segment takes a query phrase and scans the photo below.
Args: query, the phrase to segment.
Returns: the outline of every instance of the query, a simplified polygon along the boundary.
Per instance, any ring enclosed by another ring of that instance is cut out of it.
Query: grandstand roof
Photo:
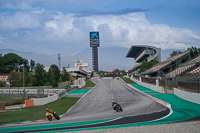
[[[151,68],[141,74],[148,74],[155,73],[163,69],[164,69],[172,63],[175,62],[181,58],[187,55],[189,55],[189,52],[188,51],[180,54],[167,59],[166,61],[159,63],[155,65]]]
[[[138,45],[134,46],[131,46],[131,47],[128,52],[126,56],[127,57],[132,58],[136,58],[141,51],[142,50],[148,47],[151,48],[155,48],[156,50],[156,47],[145,45]]]
[[[135,46],[131,46],[131,47],[128,52],[126,56],[126,57],[130,58],[134,58],[137,63],[139,63],[143,61],[143,60],[147,60],[150,61],[155,59],[159,62],[161,61],[160,48],[152,47],[154,46],[142,45],[137,45]]]

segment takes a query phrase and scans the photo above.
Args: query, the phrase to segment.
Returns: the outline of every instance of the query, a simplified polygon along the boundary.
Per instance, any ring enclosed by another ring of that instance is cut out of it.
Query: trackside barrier
[[[162,87],[157,86],[150,84],[145,83],[135,79],[131,77],[130,79],[140,85],[144,87],[148,88],[157,92],[164,93],[165,93],[164,88]]]
[[[188,92],[175,88],[174,89],[174,94],[179,97],[185,100],[199,104],[200,104],[200,94],[198,93]]]
[[[35,106],[40,105],[44,105],[51,102],[58,100],[59,96],[59,95],[54,93],[52,96],[49,96],[45,98],[32,98],[33,102],[34,100],[34,105],[37,105]]]
[[[34,106],[34,102],[31,98],[31,100],[25,100],[25,107],[29,107]]]

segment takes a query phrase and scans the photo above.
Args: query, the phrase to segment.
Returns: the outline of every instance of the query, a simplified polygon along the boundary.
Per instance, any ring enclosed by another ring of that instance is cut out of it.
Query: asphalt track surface
[[[5,127],[12,127],[46,125],[51,124],[68,123],[88,121],[108,119],[116,118],[115,120],[109,121],[103,123],[87,125],[83,125],[68,127],[64,127],[48,129],[37,129],[25,131],[19,131],[22,132],[36,132],[58,130],[63,130],[81,128],[100,127],[104,126],[108,126],[124,124],[136,123],[155,120],[163,117],[169,115],[170,111],[167,107],[157,102],[145,95],[141,94],[129,87],[121,80],[109,78],[110,79],[102,79],[99,81],[94,81],[98,84],[89,92],[77,103],[58,121],[51,121],[53,122],[45,121],[31,122],[19,124],[10,124]],[[112,100],[118,103],[123,107],[123,112],[116,112],[111,108]]]

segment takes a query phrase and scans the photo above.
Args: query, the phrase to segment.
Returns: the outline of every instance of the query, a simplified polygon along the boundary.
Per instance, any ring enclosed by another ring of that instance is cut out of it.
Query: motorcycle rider
[[[57,116],[55,111],[54,113],[51,109],[47,108],[46,109],[46,116],[49,116],[47,115],[52,114],[58,121],[60,118],[58,114]]]
[[[51,109],[47,108],[46,107],[46,111],[50,113],[54,113],[53,112]]]
[[[49,113],[53,114],[54,117],[55,115],[55,111],[54,113],[51,109],[47,108],[46,107],[46,112]]]
[[[122,111],[123,111],[121,106],[116,102],[112,101],[112,106],[115,111],[116,109],[116,107],[119,106],[121,110]]]

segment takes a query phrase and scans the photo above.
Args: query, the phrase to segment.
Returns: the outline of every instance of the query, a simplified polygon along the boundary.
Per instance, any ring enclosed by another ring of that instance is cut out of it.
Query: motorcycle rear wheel
[[[47,120],[52,121],[52,116],[50,115],[46,117],[49,119]]]

